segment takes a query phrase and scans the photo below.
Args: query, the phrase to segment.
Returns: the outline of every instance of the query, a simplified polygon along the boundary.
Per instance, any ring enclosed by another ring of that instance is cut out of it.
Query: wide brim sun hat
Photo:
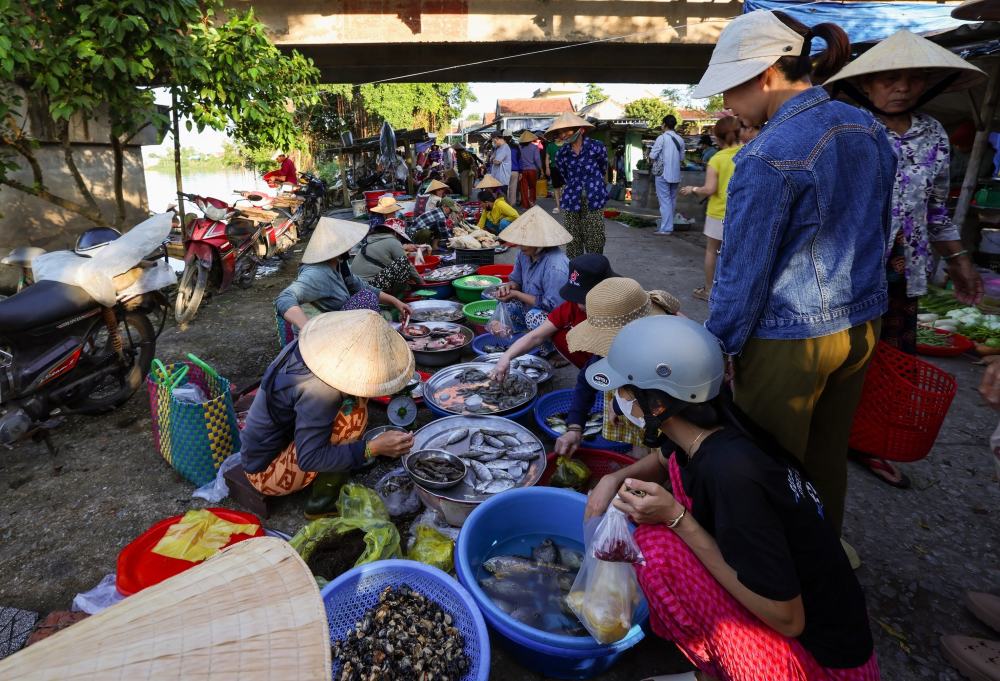
[[[560,130],[585,128],[584,129],[594,129],[594,124],[575,114],[566,112],[562,114],[551,123],[545,133],[545,137],[549,137],[554,133]]]
[[[485,189],[505,187],[506,185],[501,184],[495,177],[488,173],[475,185],[475,189]]]
[[[312,318],[302,329],[299,335],[299,349],[305,364],[324,383],[345,394],[360,397],[374,397],[393,394],[401,390],[412,378],[415,367],[414,357],[405,340],[376,312],[368,309],[324,313]]]
[[[499,240],[519,246],[536,247],[542,248],[560,246],[571,242],[574,238],[561,224],[540,206],[536,205],[522,214],[498,234]]]
[[[392,231],[398,236],[408,242],[413,240],[406,234],[406,224],[402,219],[396,218],[389,218],[378,227],[383,227]]]
[[[691,98],[700,99],[719,94],[736,87],[758,76],[783,57],[798,57],[803,50],[804,38],[767,10],[756,10],[733,19],[723,30],[713,51],[708,68],[691,94]]]
[[[439,180],[435,179],[430,182],[425,192],[429,194],[435,191],[442,190],[442,189],[450,191],[450,186]]]
[[[105,681],[115,679],[186,681],[193,679],[238,679],[242,681],[270,681],[278,677],[290,681],[312,681],[332,678],[330,636],[324,604],[312,572],[287,542],[269,536],[241,541],[204,562],[128,598],[0,661],[0,678],[45,681]]]
[[[369,228],[367,224],[347,220],[325,217],[321,217],[316,228],[310,238],[302,257],[302,264],[312,264],[324,262],[344,254],[360,242],[367,235]]]
[[[929,73],[928,90],[936,89],[936,94],[967,89],[983,84],[989,76],[980,69],[947,49],[904,29],[883,40],[846,66],[838,73],[826,81],[825,86],[843,87],[865,76],[882,72],[902,70],[924,70]]]
[[[370,209],[371,212],[382,214],[387,214],[402,211],[403,207],[397,203],[394,196],[390,195],[384,195],[379,198],[377,205]]]
[[[672,295],[664,291],[647,292],[636,280],[624,277],[610,277],[593,287],[586,297],[587,318],[567,333],[567,341],[570,352],[588,352],[598,356],[605,357],[619,331],[632,321],[650,316],[676,314],[680,307],[679,301]]]

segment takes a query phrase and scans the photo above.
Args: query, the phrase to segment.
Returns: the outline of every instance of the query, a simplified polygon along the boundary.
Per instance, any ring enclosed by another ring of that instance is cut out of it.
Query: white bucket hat
[[[696,99],[705,98],[722,93],[746,82],[759,75],[783,57],[801,55],[805,39],[785,24],[770,11],[756,10],[733,19],[722,32],[712,54],[709,66],[691,96]]]
[[[369,228],[367,224],[347,220],[325,217],[321,217],[307,245],[302,257],[302,264],[312,264],[324,262],[344,254],[356,245],[367,235]]]

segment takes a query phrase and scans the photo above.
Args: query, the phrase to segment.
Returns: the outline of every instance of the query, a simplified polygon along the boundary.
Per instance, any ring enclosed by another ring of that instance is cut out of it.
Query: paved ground
[[[852,467],[845,534],[865,561],[858,574],[865,588],[885,680],[959,679],[939,654],[938,637],[949,632],[986,636],[990,633],[964,610],[960,599],[967,588],[1000,592],[1000,490],[986,444],[998,417],[983,406],[974,390],[982,370],[967,357],[937,362],[959,379],[959,392],[933,452],[926,460],[905,466],[916,487],[905,492],[891,488]],[[45,612],[68,607],[75,593],[89,588],[115,569],[116,555],[129,541],[155,521],[202,504],[190,498],[191,486],[178,477],[153,451],[147,397],[140,393],[118,412],[102,418],[72,418],[54,435],[61,452],[52,458],[41,445],[23,444],[0,456],[0,488],[4,495],[0,518],[0,604]],[[217,366],[239,386],[260,375],[276,351],[271,301],[294,273],[294,264],[289,263],[249,291],[237,291],[212,300],[186,333],[170,326],[159,340],[158,356],[169,362],[192,350]],[[666,288],[682,299],[685,313],[699,320],[707,315],[707,307],[689,294],[701,280],[702,245],[700,235],[688,233],[664,238],[609,222],[607,253],[618,271],[635,277],[647,288]],[[622,681],[684,670],[687,666],[671,644],[650,636],[601,679]],[[302,524],[302,495],[281,500],[267,525],[292,533]],[[504,652],[496,652],[493,679],[542,679],[518,667]],[[567,386],[572,377],[565,369],[552,387]],[[379,424],[385,416],[375,413],[372,420]]]

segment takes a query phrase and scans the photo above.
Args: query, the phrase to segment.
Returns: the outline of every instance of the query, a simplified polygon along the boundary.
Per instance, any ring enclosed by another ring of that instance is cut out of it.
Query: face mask
[[[616,390],[615,395],[615,400],[624,417],[635,426],[641,429],[645,429],[645,421],[644,417],[637,417],[632,414],[633,407],[636,403],[636,400],[625,400]]]
[[[583,131],[578,129],[574,134],[569,137],[559,141],[556,141],[557,146],[562,146],[567,144],[571,145],[575,143],[581,136]]]

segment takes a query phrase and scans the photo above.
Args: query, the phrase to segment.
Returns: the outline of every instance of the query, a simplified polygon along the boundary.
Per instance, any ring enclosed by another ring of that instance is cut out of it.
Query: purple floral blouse
[[[893,194],[891,245],[901,236],[904,253],[903,271],[907,285],[907,295],[913,298],[927,293],[932,242],[959,240],[959,230],[951,221],[946,205],[949,189],[949,141],[942,126],[935,118],[919,113],[913,114],[911,128],[901,135],[887,129],[888,138],[899,158]]]

